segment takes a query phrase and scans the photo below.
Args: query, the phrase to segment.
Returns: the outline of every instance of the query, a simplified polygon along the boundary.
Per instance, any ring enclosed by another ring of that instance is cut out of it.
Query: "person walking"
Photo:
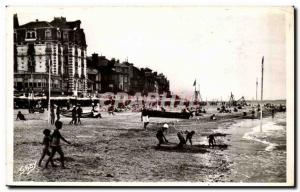
[[[76,126],[77,120],[77,112],[76,107],[74,104],[72,111],[71,110],[72,115],[72,119],[69,124],[75,124]]]
[[[80,118],[82,117],[82,113],[83,111],[81,107],[79,106],[81,105],[78,105],[77,112],[77,123],[79,124],[80,123],[81,125],[81,119]]]
[[[51,136],[51,145],[52,151],[51,149],[51,154],[46,163],[45,168],[49,168],[48,167],[49,162],[53,161],[53,158],[56,152],[58,152],[60,156],[61,166],[62,168],[66,168],[64,162],[64,154],[60,144],[60,139],[69,144],[72,144],[64,138],[61,134],[59,130],[62,129],[62,125],[63,125],[61,121],[56,121],[55,124],[55,129]]]
[[[49,129],[45,129],[43,132],[44,136],[42,144],[43,144],[43,148],[41,157],[38,163],[38,166],[41,167],[41,164],[45,156],[48,155],[50,157],[51,154],[49,148],[50,150],[51,138],[51,131]],[[52,167],[55,167],[55,165],[53,161],[54,160],[50,160]]]

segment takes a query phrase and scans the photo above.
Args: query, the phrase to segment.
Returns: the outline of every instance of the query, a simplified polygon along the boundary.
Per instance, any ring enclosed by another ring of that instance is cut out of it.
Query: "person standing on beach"
[[[56,111],[57,120],[60,120],[60,106],[57,106]]]
[[[51,105],[50,110],[50,114],[51,122],[52,126],[55,122],[55,118],[54,105]]]
[[[81,125],[81,119],[80,119],[82,115],[83,110],[82,109],[80,106],[81,105],[78,105],[77,112],[77,123],[79,124],[80,123]]]
[[[61,147],[60,143],[60,139],[61,139],[65,142],[69,144],[72,144],[66,140],[61,134],[59,130],[62,128],[62,124],[63,125],[61,121],[56,121],[55,124],[55,129],[51,136],[51,145],[50,145],[52,149],[51,152],[51,154],[46,163],[45,168],[48,168],[48,165],[50,161],[53,161],[53,158],[56,152],[58,152],[60,156],[61,166],[62,168],[66,168],[64,164],[64,154]]]
[[[276,117],[275,116],[275,110],[273,106],[271,111],[272,115],[272,118]]]
[[[216,142],[214,137],[215,136],[211,134],[211,135],[208,136],[209,148],[211,145],[214,149],[214,146]]]
[[[76,117],[77,112],[76,107],[74,104],[72,111],[72,119],[69,124],[75,124],[76,126],[77,120],[77,115]]]
[[[146,128],[149,123],[149,118],[147,114],[146,113],[146,108],[144,107],[142,108],[141,121],[142,121],[144,125],[144,129],[146,129]]]
[[[114,115],[114,113],[115,109],[113,105],[111,104],[108,108],[108,114]]]

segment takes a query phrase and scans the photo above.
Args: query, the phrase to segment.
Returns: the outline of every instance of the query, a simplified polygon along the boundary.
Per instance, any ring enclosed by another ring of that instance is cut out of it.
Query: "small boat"
[[[83,112],[81,118],[101,118],[101,114],[99,113],[94,114],[93,112],[85,112],[84,114]],[[68,117],[72,118],[72,112],[70,111],[62,111],[61,114],[62,115],[66,117]]]
[[[175,118],[184,119],[189,119],[191,117],[191,113],[185,112],[168,112],[152,110],[146,110],[145,113],[145,115],[149,115],[147,116],[152,117],[171,118]]]

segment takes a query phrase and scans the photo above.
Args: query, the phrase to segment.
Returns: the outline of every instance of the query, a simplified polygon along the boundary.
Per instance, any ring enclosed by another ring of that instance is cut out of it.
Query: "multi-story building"
[[[102,57],[100,57],[99,59],[98,54],[92,54],[92,57],[87,57],[87,70],[88,84],[87,89],[88,95],[93,96],[98,95],[96,94],[101,93],[102,88],[101,85],[101,80],[102,78],[100,70],[101,63],[98,61],[103,61],[106,59]]]
[[[158,88],[158,93],[160,94],[167,93],[165,94],[170,94],[169,89],[169,80],[161,73],[156,76],[156,80]]]
[[[95,87],[99,87],[100,89],[95,90],[99,93],[110,92],[129,92],[130,85],[129,72],[129,66],[124,63],[121,63],[117,60],[113,59],[109,60],[107,59],[103,56],[97,56],[99,55],[95,53],[91,55],[93,56],[92,57],[88,57],[88,61],[87,59],[89,69],[97,69],[99,73],[95,74],[91,74],[94,72],[90,72],[91,79],[94,78],[93,75],[100,76],[101,81],[95,81]]]
[[[143,68],[139,69],[132,64],[127,61],[120,63],[118,60],[114,59],[109,60],[103,56],[99,56],[95,52],[92,56],[87,58],[88,66],[88,79],[89,85],[88,91],[93,94],[96,93],[115,92],[125,92],[133,95],[138,92],[142,94],[142,95],[146,95],[150,92],[155,92],[161,94],[165,93],[169,93],[169,82],[166,77],[162,74],[158,74],[150,69],[148,68]]]
[[[56,17],[50,22],[37,20],[23,25],[19,25],[17,15],[14,15],[14,84],[17,91],[32,93],[44,93],[48,92],[49,80],[49,73],[50,71],[51,83],[51,93],[61,95],[61,94],[78,96],[83,95],[87,92],[87,78],[86,47],[87,49],[84,30],[80,27],[81,21],[79,20],[69,22],[63,17]]]

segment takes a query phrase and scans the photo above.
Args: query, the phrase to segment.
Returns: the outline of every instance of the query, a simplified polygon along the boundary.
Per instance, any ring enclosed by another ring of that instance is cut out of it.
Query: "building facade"
[[[95,52],[92,56],[87,58],[88,68],[88,73],[89,91],[92,95],[95,93],[100,93],[111,92],[115,93],[120,92],[125,92],[131,95],[135,95],[137,93],[141,93],[142,95],[146,95],[150,92],[155,92],[161,94],[165,93],[169,94],[169,82],[165,76],[162,73],[158,74],[150,69],[148,68],[143,68],[139,69],[132,64],[127,61],[121,63],[119,60],[113,59],[109,60],[103,56],[99,56]],[[94,79],[97,77],[98,81]]]
[[[70,22],[63,17],[56,17],[50,22],[37,20],[23,25],[19,25],[17,15],[14,15],[14,85],[16,91],[28,93],[47,93],[49,85],[49,71],[51,79],[50,81],[51,89],[51,94],[63,95],[84,96],[87,91],[87,72],[86,49],[87,47],[84,30],[80,28],[81,20]]]

